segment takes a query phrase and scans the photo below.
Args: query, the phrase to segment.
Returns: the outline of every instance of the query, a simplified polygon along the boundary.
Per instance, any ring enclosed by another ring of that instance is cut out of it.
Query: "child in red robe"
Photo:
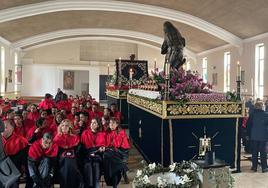
[[[30,147],[28,155],[28,167],[30,176],[33,180],[35,184],[34,183],[34,188],[50,188],[53,184],[53,180],[55,168],[56,159],[58,151],[58,147],[57,145],[53,143],[53,138],[51,133],[44,133],[42,139],[35,141]]]
[[[78,188],[82,182],[82,176],[79,171],[78,168],[78,147],[80,143],[80,136],[72,133],[73,127],[73,126],[70,120],[66,119],[61,122],[61,123],[58,128],[58,134],[55,136],[54,141],[58,146],[59,150],[58,149],[59,169],[59,173],[60,187],[65,188]]]
[[[104,168],[104,175],[107,186],[108,185],[115,187],[117,187],[117,186],[121,179],[121,174],[122,172],[125,177],[126,175],[127,168],[126,164],[128,157],[128,150],[130,149],[130,145],[125,130],[121,129],[118,118],[111,118],[109,126],[109,128],[106,133],[106,140],[107,144],[106,147],[107,147],[104,154],[104,160],[103,164]]]
[[[93,187],[99,187],[99,183],[101,174],[101,172],[102,154],[105,149],[106,142],[105,139],[105,134],[106,133],[102,132],[102,127],[101,123],[99,119],[94,118],[93,120],[92,118],[90,129],[85,130],[82,135],[81,139],[83,151],[83,168],[85,180],[85,186],[86,188]]]

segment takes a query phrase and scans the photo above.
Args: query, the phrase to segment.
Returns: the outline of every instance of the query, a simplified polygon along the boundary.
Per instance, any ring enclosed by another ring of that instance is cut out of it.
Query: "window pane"
[[[263,59],[264,59],[264,46],[260,46],[259,49],[259,51],[260,57],[258,58]]]

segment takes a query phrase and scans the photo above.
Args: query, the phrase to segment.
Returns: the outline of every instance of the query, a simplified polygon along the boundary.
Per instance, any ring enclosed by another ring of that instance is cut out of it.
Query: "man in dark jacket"
[[[268,133],[267,129],[268,123],[268,114],[264,112],[263,107],[263,102],[256,102],[255,106],[254,107],[254,111],[249,116],[246,127],[247,129],[247,134],[249,138],[251,144],[252,152],[252,166],[251,170],[255,171],[256,172],[257,171],[258,159],[258,155],[259,151],[260,153],[262,172],[268,172],[266,154],[267,156],[266,147],[266,143],[268,140]]]

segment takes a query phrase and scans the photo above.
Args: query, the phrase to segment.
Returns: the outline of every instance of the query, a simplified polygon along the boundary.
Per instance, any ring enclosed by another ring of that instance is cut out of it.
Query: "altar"
[[[211,147],[213,151],[215,151],[216,158],[223,160],[230,166],[235,166],[235,163],[238,157],[238,130],[244,111],[244,104],[240,102],[188,102],[182,105],[176,101],[168,101],[154,100],[129,94],[127,97],[127,101],[129,106],[129,130],[132,141],[142,154],[146,161],[160,163],[166,166],[173,162],[179,162],[185,160],[197,159],[199,151],[200,138],[207,137],[211,137]]]

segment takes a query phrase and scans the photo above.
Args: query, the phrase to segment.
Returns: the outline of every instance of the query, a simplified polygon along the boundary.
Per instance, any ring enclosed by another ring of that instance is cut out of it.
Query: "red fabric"
[[[94,117],[98,117],[100,120],[103,116],[103,112],[97,111],[96,112],[90,111],[89,114],[89,118],[91,121]]]
[[[112,118],[113,117],[119,120],[119,121],[123,120],[123,117],[121,112],[117,111],[116,111],[111,114],[113,114]]]
[[[6,154],[7,155],[9,156],[17,154],[18,152],[22,150],[26,147],[27,147],[28,143],[27,139],[13,132],[13,133],[10,137],[6,139],[3,137],[2,136],[4,150]]]
[[[72,148],[78,145],[80,141],[80,136],[76,135],[62,134],[57,134],[54,139],[54,143],[58,145],[59,147],[67,149]]]
[[[18,135],[23,136],[25,138],[27,138],[27,135],[31,128],[32,130],[32,127],[36,127],[34,125],[34,122],[31,120],[28,119],[24,120],[23,120],[22,124],[23,123],[21,127],[20,127],[16,125],[15,130],[14,128],[14,132]]]
[[[50,130],[52,131],[53,136],[56,136],[58,131],[58,126],[56,122],[54,120],[53,122],[50,126]]]
[[[48,110],[46,109],[50,109],[55,106],[55,104],[53,100],[49,99],[44,99],[43,101],[39,103],[38,107],[41,109]]]
[[[66,100],[62,100],[60,101],[56,104],[56,105],[59,110],[62,110],[63,109],[69,112],[70,110],[71,112],[71,104],[73,103],[70,103]]]
[[[23,99],[18,99],[17,102],[18,105],[23,105],[27,104],[27,101]]]
[[[103,132],[98,132],[94,134],[91,130],[86,130],[82,133],[81,140],[82,144],[84,144],[87,150],[88,149],[93,147],[97,147],[104,146],[106,145],[105,133]]]
[[[74,115],[71,113],[70,113],[65,117],[68,119],[72,122],[74,121]]]
[[[57,144],[55,144],[53,143],[51,147],[47,149],[43,149],[42,144],[42,139],[38,140],[32,144],[29,150],[28,156],[31,158],[35,160],[39,160],[43,157],[56,157],[58,152],[58,148]]]
[[[114,131],[108,132],[106,137],[107,147],[111,147],[120,148],[120,147],[125,149],[129,149],[130,147],[129,141],[127,136],[125,130],[120,130],[118,134],[117,131]]]
[[[40,116],[39,112],[37,111],[33,112],[29,112],[27,116],[27,119],[29,119],[35,122],[37,121],[37,120]]]

